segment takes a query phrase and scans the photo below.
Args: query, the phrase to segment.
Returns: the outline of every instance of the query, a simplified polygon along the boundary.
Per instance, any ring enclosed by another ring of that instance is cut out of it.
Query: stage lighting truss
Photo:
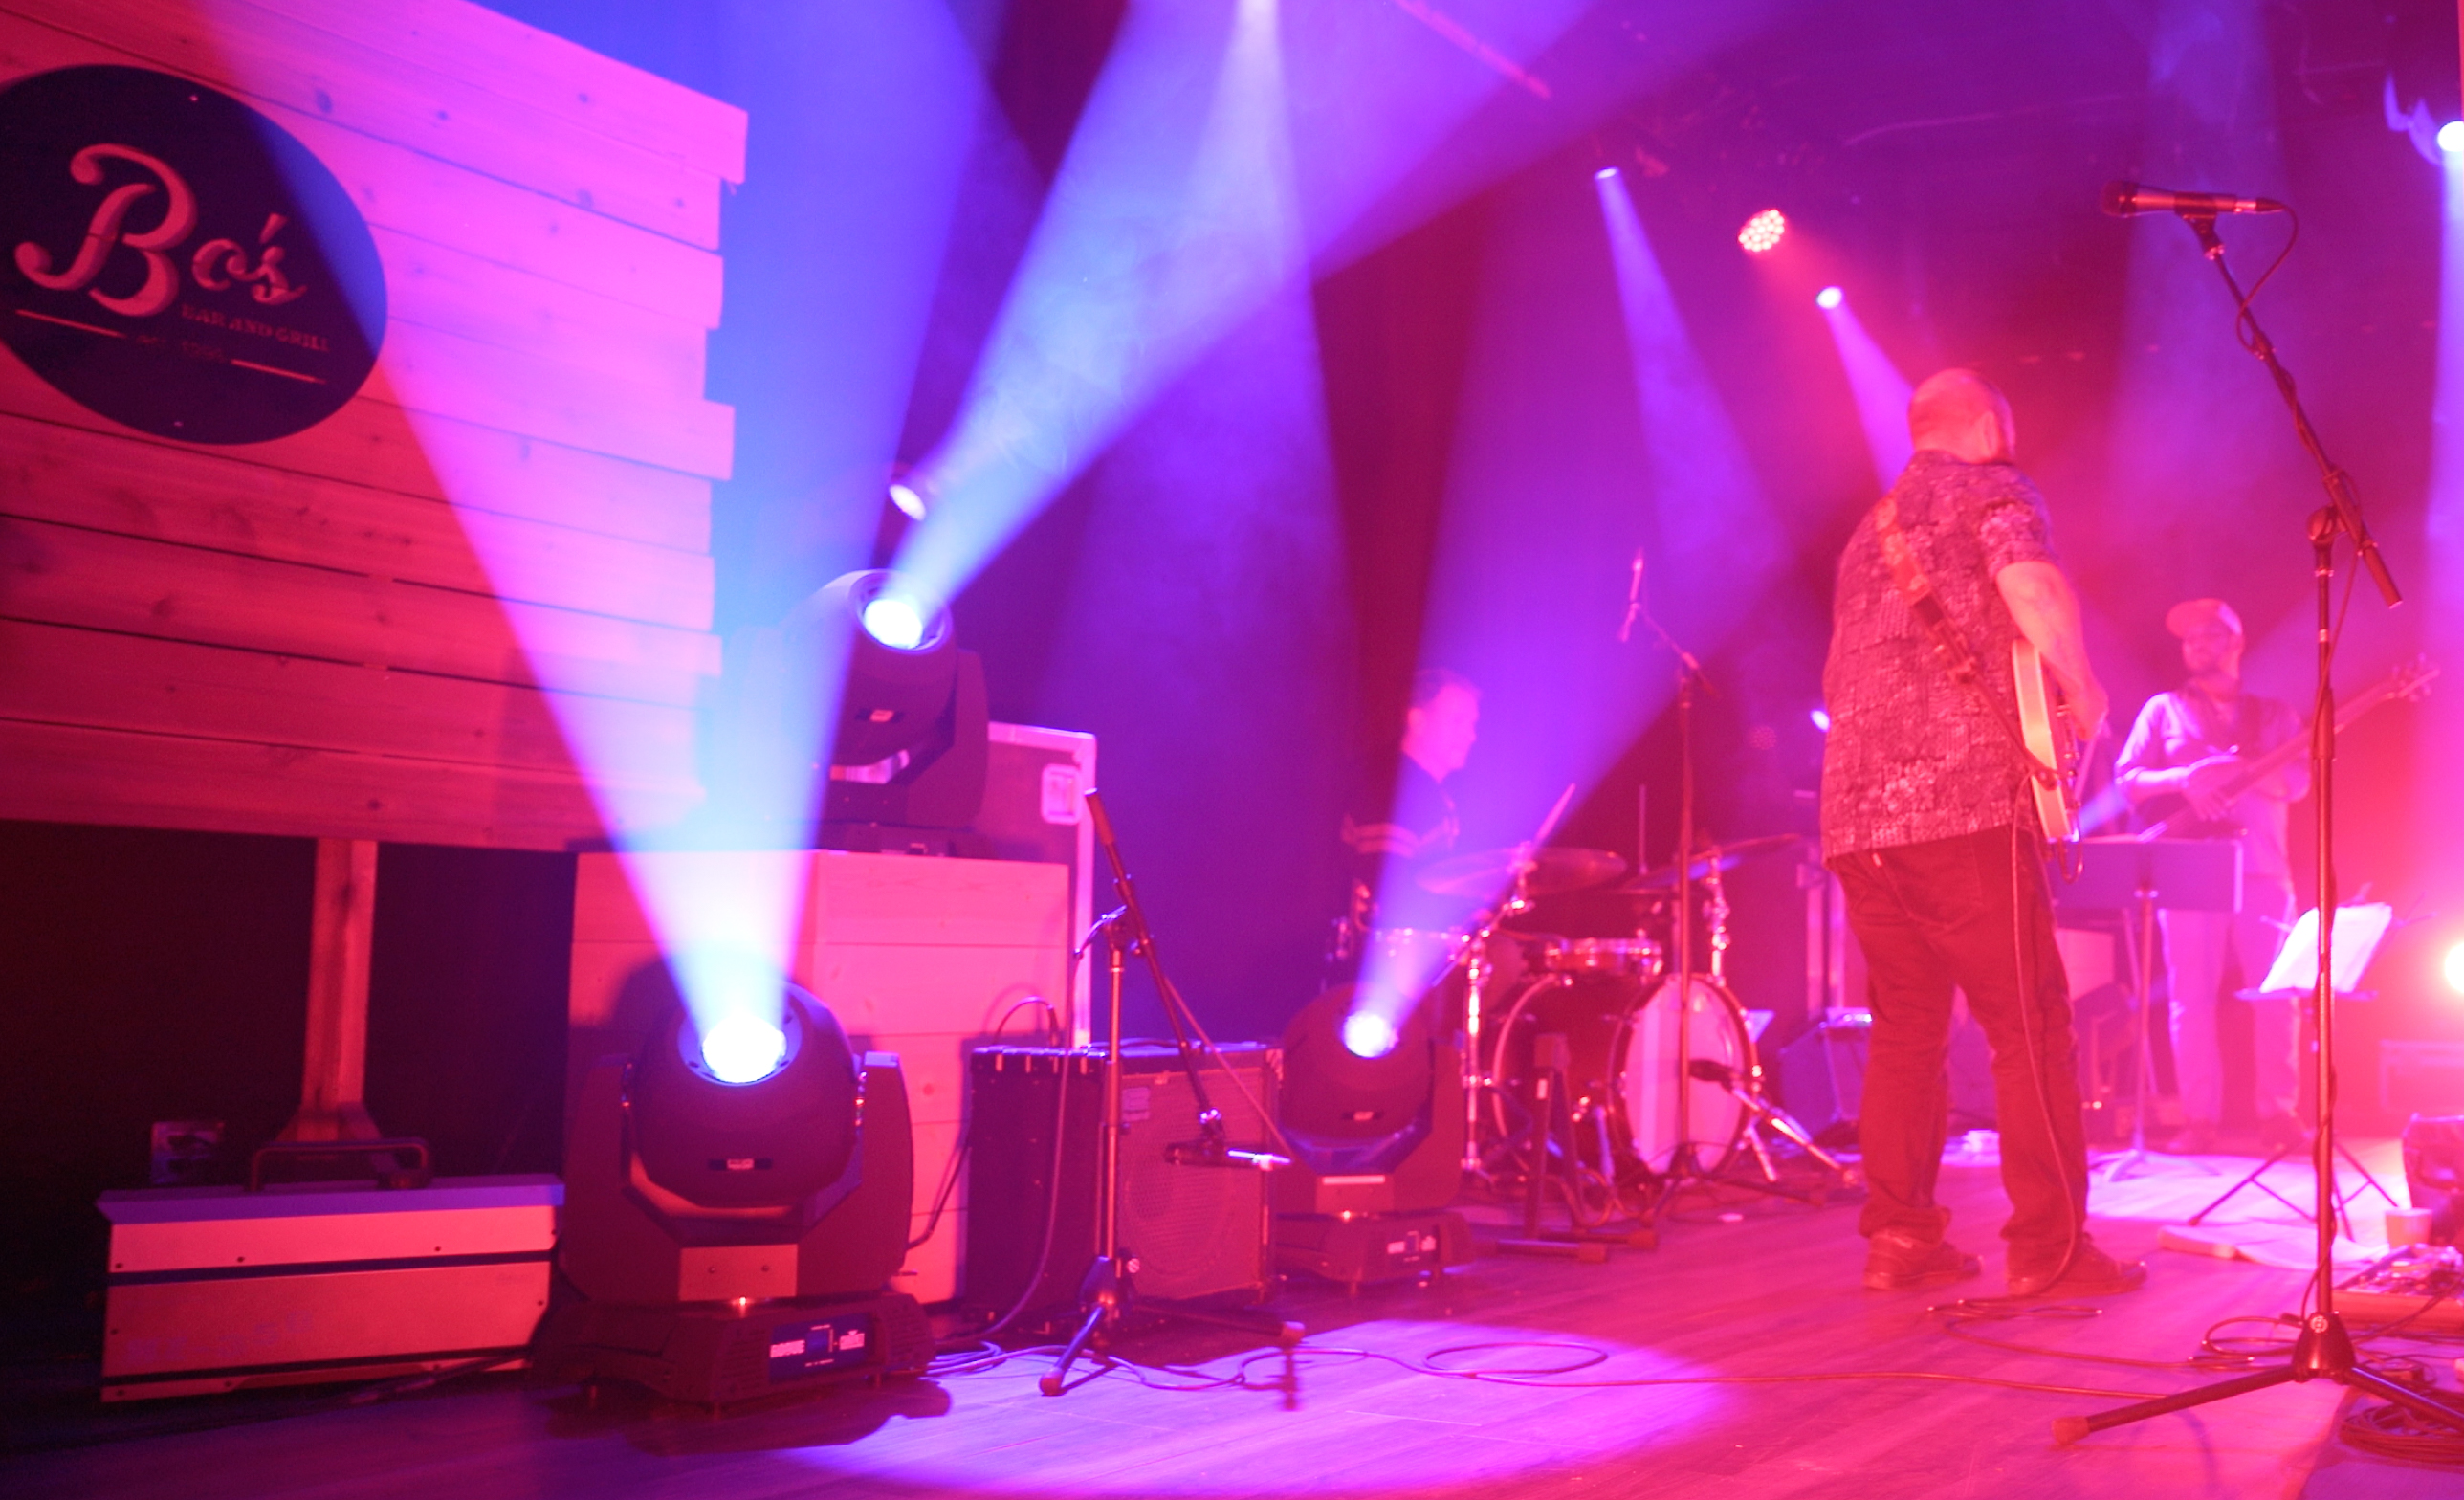
[[[1747,220],[1738,232],[1738,242],[1748,254],[1765,254],[1779,246],[1788,230],[1788,222],[1781,210],[1771,208],[1758,211]]]

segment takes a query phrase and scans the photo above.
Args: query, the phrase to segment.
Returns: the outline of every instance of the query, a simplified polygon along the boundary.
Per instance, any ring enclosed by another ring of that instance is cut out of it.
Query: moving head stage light
[[[1461,1216],[1444,1208],[1455,1195],[1465,1144],[1461,1063],[1453,1046],[1434,1033],[1425,998],[1407,1012],[1387,1048],[1363,1056],[1357,1026],[1347,1031],[1359,987],[1347,984],[1323,994],[1297,1016],[1284,1036],[1285,1077],[1278,1114],[1295,1164],[1274,1175],[1277,1264],[1357,1287],[1362,1282],[1426,1275],[1471,1259],[1470,1232]]]
[[[865,850],[950,844],[981,811],[989,756],[988,703],[980,657],[956,647],[948,609],[929,603],[893,573],[876,569],[846,573],[820,590],[799,609],[799,627],[847,632],[851,640],[840,709],[830,749],[822,842],[825,847]],[[905,835],[911,830],[929,830],[921,840]],[[950,848],[940,852],[980,852]]]
[[[585,1300],[558,1309],[541,1334],[539,1364],[570,1379],[608,1376],[632,1380],[671,1397],[715,1406],[810,1385],[922,1373],[932,1355],[932,1336],[916,1301],[886,1288],[904,1257],[912,1197],[912,1144],[903,1075],[895,1054],[853,1053],[834,1016],[807,991],[789,983],[769,1070],[740,1083],[726,1079],[727,1049],[709,1048],[680,1005],[634,1055],[601,1059],[584,1082],[568,1141],[561,1266]]]

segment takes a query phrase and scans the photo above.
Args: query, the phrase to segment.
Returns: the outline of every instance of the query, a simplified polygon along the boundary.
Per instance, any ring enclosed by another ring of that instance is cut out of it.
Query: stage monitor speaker
[[[1776,1082],[1781,1101],[1793,1115],[1818,1138],[1833,1142],[1853,1140],[1862,1092],[1870,1023],[1861,1012],[1849,1012],[1808,1027],[1779,1051]]]
[[[1777,1084],[1781,1102],[1799,1122],[1826,1144],[1853,1143],[1863,1092],[1872,1023],[1868,1011],[1850,1011],[1810,1026],[1778,1051]],[[1996,1126],[1990,1052],[1981,1026],[1962,1014],[1954,1019],[1947,1046],[1947,1068],[1950,1129],[1955,1133]]]
[[[2464,1116],[2431,1117],[2415,1114],[2402,1131],[2402,1149],[2409,1202],[2413,1207],[2431,1211],[2431,1242],[2442,1245],[2464,1244]]]
[[[968,1220],[963,1301],[982,1311],[1007,1312],[1034,1281],[1024,1304],[1028,1325],[1076,1309],[1082,1279],[1097,1251],[1097,1189],[1104,1070],[1097,1051],[987,1047],[972,1053],[969,1069]],[[1269,1290],[1271,1269],[1265,1174],[1246,1167],[1177,1164],[1167,1159],[1167,1148],[1199,1137],[1198,1106],[1176,1048],[1132,1042],[1124,1050],[1119,1235],[1140,1297],[1260,1301]],[[1209,1062],[1203,1074],[1210,1102],[1222,1113],[1232,1145],[1252,1146],[1265,1138],[1265,1123],[1221,1068]],[[1281,1054],[1261,1044],[1242,1043],[1221,1048],[1261,1108],[1273,1110]],[[1058,1207],[1053,1193],[1056,1122],[1061,1126]],[[1046,1219],[1053,1224],[1048,1254],[1045,1246]]]

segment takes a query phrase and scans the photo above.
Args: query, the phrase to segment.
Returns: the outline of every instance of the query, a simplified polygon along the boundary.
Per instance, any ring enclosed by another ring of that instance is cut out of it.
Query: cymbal
[[[1805,835],[1784,833],[1705,847],[1692,862],[1691,876],[1698,881],[1717,868],[1722,872],[1734,869],[1748,859],[1800,843]],[[1619,894],[1664,894],[1675,890],[1678,865],[1674,861],[1639,875],[1616,889]]]
[[[1483,900],[1501,894],[1512,882],[1519,849],[1510,848],[1460,855],[1440,862],[1419,873],[1419,884],[1434,893]],[[1592,887],[1623,874],[1628,867],[1622,857],[1607,850],[1574,848],[1545,848],[1532,851],[1526,892],[1533,896]]]

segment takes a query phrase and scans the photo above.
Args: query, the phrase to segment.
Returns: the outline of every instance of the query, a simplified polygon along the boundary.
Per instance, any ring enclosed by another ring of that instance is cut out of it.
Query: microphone
[[[1632,560],[1629,591],[1625,612],[1616,638],[1621,644],[1629,643],[1633,626],[1639,612],[1641,588],[1645,568],[1645,549],[1638,546]]]
[[[2186,217],[2286,212],[2286,205],[2265,198],[2240,198],[2214,194],[2172,191],[2123,181],[2107,182],[2100,199],[2103,212],[2119,217],[2168,210]]]

